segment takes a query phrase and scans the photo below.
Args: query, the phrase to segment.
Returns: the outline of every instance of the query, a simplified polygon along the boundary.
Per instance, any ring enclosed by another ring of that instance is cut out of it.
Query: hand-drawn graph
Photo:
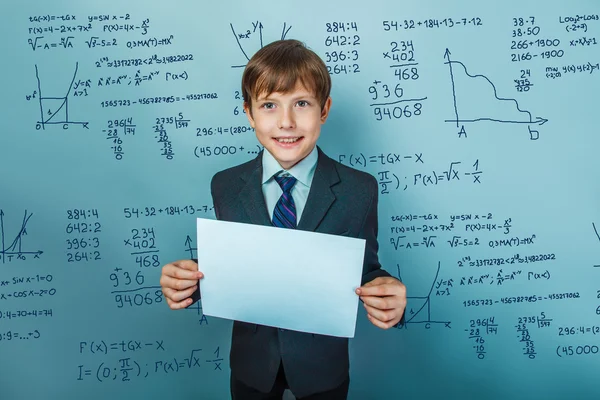
[[[481,122],[485,121],[506,124],[518,124],[527,125],[531,140],[537,140],[540,132],[531,127],[536,125],[540,126],[546,123],[548,120],[539,116],[534,119],[530,111],[523,110],[517,100],[512,98],[503,98],[498,95],[497,89],[493,82],[487,77],[481,74],[473,75],[469,73],[466,66],[462,62],[455,60],[451,60],[449,48],[445,50],[444,57],[449,68],[454,106],[454,118],[445,120],[444,122],[455,123],[457,128],[461,128],[458,133],[459,137],[467,136],[464,124]],[[464,90],[469,81],[484,82],[484,87],[493,89],[493,98],[488,99],[481,96],[468,103],[468,107],[460,107],[460,114],[457,97],[457,86]],[[454,66],[460,66],[456,72]],[[464,114],[471,115],[468,117],[463,117]],[[460,87],[456,82],[461,81]],[[493,100],[493,104],[488,102]],[[467,113],[463,109],[468,109]]]
[[[592,226],[596,235],[596,236],[600,242],[600,235],[596,226],[595,223],[592,223]],[[594,265],[595,268],[600,268],[600,264],[596,264],[598,265]]]
[[[6,240],[7,236],[6,236],[4,220],[4,211],[0,208],[0,238],[1,242],[0,257],[3,263],[10,262],[16,260],[26,260],[27,256],[31,255],[35,258],[40,258],[40,254],[44,253],[40,250],[36,251],[27,251],[23,249],[23,237],[27,235],[27,224],[34,213],[28,213],[26,209],[24,215],[20,228],[15,236],[13,241],[7,247],[7,243],[11,240]]]
[[[185,251],[189,253],[189,259],[197,259],[197,247],[192,247],[193,240],[188,234],[185,241]],[[195,311],[197,315],[202,315],[200,320],[200,324],[208,323],[207,322],[206,316],[203,315],[201,301],[199,300],[184,310],[191,310]]]
[[[197,258],[195,254],[196,251],[197,253],[197,247],[192,247],[192,242],[193,242],[192,238],[188,235],[187,235],[185,243],[186,248],[185,251],[188,252],[189,252],[189,258],[191,259],[195,259]]]
[[[37,64],[35,66],[38,89],[40,110],[41,119],[36,123],[36,129],[45,129],[46,125],[62,125],[64,129],[68,129],[69,125],[80,125],[84,128],[89,129],[88,122],[74,121],[69,119],[69,96],[73,87],[78,71],[78,63],[76,63],[75,68],[71,82],[65,95],[57,97],[46,96],[42,96],[41,83],[39,75],[39,70]]]
[[[232,65],[232,68],[243,68],[246,66],[246,62],[250,60],[250,56],[254,53],[249,53],[246,48],[253,46],[257,50],[262,48],[267,43],[264,43],[263,34],[264,26],[261,21],[252,22],[252,28],[237,32],[232,23],[230,23],[231,30],[239,47],[245,59],[244,64],[236,65]],[[284,40],[292,27],[293,26],[288,26],[284,21],[280,37],[278,39]]]
[[[431,325],[436,324],[442,324],[447,328],[451,329],[451,322],[449,321],[436,320],[432,319],[431,304],[431,298],[434,287],[438,280],[441,264],[442,263],[438,262],[437,270],[430,289],[426,296],[407,296],[407,306],[405,312],[405,323],[403,328],[408,328],[408,325],[413,324],[424,324],[426,329],[430,329]],[[398,278],[402,280],[400,273],[400,267],[398,264]]]

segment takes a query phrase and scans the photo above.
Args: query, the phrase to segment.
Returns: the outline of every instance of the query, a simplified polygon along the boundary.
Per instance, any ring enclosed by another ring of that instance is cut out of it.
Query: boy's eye
[[[309,103],[308,102],[304,100],[301,100],[297,102],[297,105],[301,107],[305,107],[309,105]]]
[[[262,107],[266,109],[270,109],[274,108],[274,104],[269,102],[262,104]]]

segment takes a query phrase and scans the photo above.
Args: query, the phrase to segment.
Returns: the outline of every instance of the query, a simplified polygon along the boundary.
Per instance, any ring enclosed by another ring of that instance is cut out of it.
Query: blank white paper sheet
[[[350,338],[354,336],[359,298],[354,291],[360,286],[366,240],[297,230],[205,219],[198,218],[197,224],[198,269],[206,275],[200,282],[202,309],[205,315],[311,333]]]

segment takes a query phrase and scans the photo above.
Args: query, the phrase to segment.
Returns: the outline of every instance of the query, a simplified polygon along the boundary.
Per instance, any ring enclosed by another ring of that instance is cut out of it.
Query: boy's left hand
[[[406,288],[404,284],[397,279],[392,277],[378,277],[355,290],[362,300],[367,311],[367,317],[374,325],[383,329],[388,329],[396,324],[400,321],[405,309],[407,303],[406,296]]]

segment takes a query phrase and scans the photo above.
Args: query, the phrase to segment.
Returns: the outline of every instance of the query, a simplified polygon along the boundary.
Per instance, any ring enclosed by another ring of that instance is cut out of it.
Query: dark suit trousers
[[[247,386],[235,378],[232,373],[230,380],[232,400],[281,400],[284,392],[288,387],[282,362],[279,369],[276,380],[273,387],[269,393],[264,393]],[[301,398],[297,398],[297,400],[346,400],[349,387],[349,377],[339,386],[329,391],[314,394]]]

